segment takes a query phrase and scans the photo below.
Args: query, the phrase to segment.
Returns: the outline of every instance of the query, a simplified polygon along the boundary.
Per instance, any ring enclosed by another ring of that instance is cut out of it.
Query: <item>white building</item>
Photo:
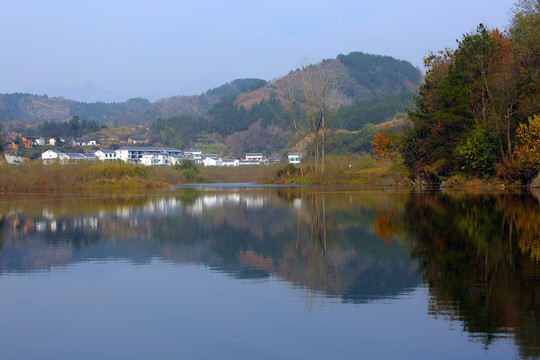
[[[39,137],[34,140],[34,144],[38,146],[44,146],[46,142],[45,138],[41,137]]]
[[[169,166],[170,164],[170,157],[168,154],[156,153],[146,153],[148,154],[143,154],[141,158],[140,163],[147,166],[153,166],[164,165]]]
[[[255,160],[239,160],[239,165],[260,165],[261,163],[259,161]]]
[[[180,164],[185,157],[183,155],[173,154],[174,155],[169,155],[169,157],[170,165],[173,166],[177,164]]]
[[[183,153],[184,157],[195,161],[195,162],[200,164],[202,161],[202,151],[198,149],[189,148],[191,149],[184,150]]]
[[[222,159],[216,156],[207,156],[203,158],[202,162],[204,165],[205,166],[223,166],[223,164]]]
[[[122,148],[115,150],[117,154],[118,159],[123,161],[128,162],[140,163],[143,155],[148,154],[153,154],[176,155],[181,155],[183,151],[173,148],[166,148],[144,147],[122,147]]]
[[[92,138],[79,138],[81,139],[77,139],[77,144],[81,146],[96,146],[97,144],[96,140]]]
[[[98,158],[93,154],[73,153],[65,153],[63,158],[60,160],[63,162],[70,162],[88,160],[97,160]]]
[[[289,164],[300,164],[300,155],[297,153],[290,153],[289,155],[288,153],[288,158]]]
[[[250,161],[256,161],[261,162],[263,161],[263,157],[262,153],[246,153],[246,155],[245,160]]]
[[[42,160],[44,164],[47,164],[52,162],[56,160],[62,161],[65,157],[65,154],[59,151],[55,150],[47,150],[41,154]]]
[[[239,166],[239,160],[237,159],[223,159],[222,162],[222,166]]]
[[[118,158],[117,153],[113,150],[98,150],[93,153],[98,159],[102,161],[111,160],[118,160]]]

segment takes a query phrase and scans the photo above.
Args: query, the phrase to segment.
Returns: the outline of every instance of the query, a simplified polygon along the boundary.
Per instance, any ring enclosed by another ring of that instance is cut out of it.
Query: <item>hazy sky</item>
[[[78,1],[70,0],[0,0],[0,93],[23,91],[30,84],[42,84],[67,87],[90,81],[102,87],[122,94],[135,93],[144,94],[158,90],[176,92],[194,82],[217,85],[239,78],[254,77],[270,80],[286,74],[300,65],[303,59],[318,61],[355,51],[394,56],[422,67],[422,59],[430,51],[455,46],[455,41],[464,33],[473,31],[480,22],[492,27],[505,28],[509,22],[513,0],[482,0],[426,1],[382,0],[378,1],[312,0],[229,0],[225,1],[207,0],[131,0],[127,1],[107,0]]]

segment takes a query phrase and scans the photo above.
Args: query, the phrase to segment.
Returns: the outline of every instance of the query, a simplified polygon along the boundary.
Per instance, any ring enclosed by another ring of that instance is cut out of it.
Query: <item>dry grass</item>
[[[27,191],[40,191],[70,189],[99,188],[142,188],[161,187],[188,182],[180,171],[163,167],[149,168],[140,165],[121,163],[83,162],[79,163],[62,165],[58,163],[44,165],[39,161],[32,161],[17,166],[5,164],[0,164],[0,192]]]
[[[409,182],[407,178],[407,172],[399,159],[395,161],[390,161],[379,163],[373,155],[365,154],[354,154],[347,156],[328,156],[325,163],[325,173],[324,177],[316,176],[311,170],[310,166],[305,166],[304,171],[305,171],[304,178],[301,178],[299,169],[293,173],[285,170],[283,176],[275,180],[274,183],[299,184],[382,184],[390,179],[392,183],[400,183],[405,184]]]
[[[272,180],[276,178],[277,171],[283,167],[282,165],[247,165],[249,166],[229,167],[201,167],[201,174],[206,176],[218,183],[254,182],[260,183]]]

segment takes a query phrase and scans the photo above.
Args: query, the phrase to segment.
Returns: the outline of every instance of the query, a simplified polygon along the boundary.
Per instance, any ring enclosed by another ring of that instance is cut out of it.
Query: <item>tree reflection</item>
[[[429,286],[431,301],[429,312],[434,315],[461,319],[464,329],[487,346],[497,337],[513,334],[520,347],[521,357],[540,357],[540,265],[539,261],[540,235],[540,206],[535,198],[527,194],[461,194],[422,193],[411,197],[401,218],[392,224],[393,232],[402,235],[401,240],[409,243],[412,249],[411,256],[419,261],[424,282]]]

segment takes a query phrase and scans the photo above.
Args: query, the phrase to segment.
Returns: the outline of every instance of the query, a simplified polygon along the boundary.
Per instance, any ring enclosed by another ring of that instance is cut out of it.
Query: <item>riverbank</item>
[[[278,164],[265,166],[220,167],[206,167],[193,165],[185,167],[179,166],[167,167],[163,166],[151,167],[128,163],[86,162],[63,165],[56,163],[44,165],[39,161],[26,162],[17,166],[0,163],[0,192],[18,192],[64,190],[71,189],[76,190],[93,189],[116,190],[153,188],[167,187],[184,184],[203,183],[231,183],[248,182],[264,184],[296,185],[356,184],[387,186],[399,186],[419,188],[434,186],[443,189],[471,189],[484,188],[497,189],[525,187],[519,184],[506,184],[497,179],[483,179],[458,176],[446,179],[439,184],[427,184],[421,181],[411,181],[408,172],[400,159],[378,163],[372,155],[353,155],[346,157],[329,157],[325,170],[325,177],[315,176],[306,165],[303,178],[299,166]],[[540,187],[540,178],[531,183],[531,187]]]
[[[16,166],[0,162],[0,192],[61,190],[66,189],[133,189],[165,187],[184,184],[203,183],[229,183],[248,182],[266,184],[302,184],[306,185],[339,184],[410,185],[406,170],[401,161],[377,162],[372,155],[352,155],[350,156],[328,156],[324,177],[316,176],[305,165],[303,178],[299,166],[281,164],[234,167],[207,167],[190,164],[167,167],[163,166],[151,167],[136,164],[115,162],[82,162],[64,165],[57,163],[43,165],[41,161],[29,161]]]
[[[177,167],[149,167],[127,163],[85,162],[63,165],[56,163],[44,165],[39,161],[31,161],[15,166],[4,163],[0,163],[0,192],[61,190],[74,189],[121,189],[152,188],[165,187],[174,185],[191,183],[212,182],[212,180],[193,169],[184,169]]]
[[[325,165],[325,171],[324,176],[319,176],[314,174],[309,166],[304,166],[304,174],[302,175],[299,167],[290,166],[282,167],[274,179],[270,183],[279,184],[299,184],[314,185],[337,184],[363,184],[389,186],[411,186],[411,181],[409,178],[407,170],[401,160],[377,162],[374,156],[366,154],[367,155],[357,155],[334,157],[329,157]]]

